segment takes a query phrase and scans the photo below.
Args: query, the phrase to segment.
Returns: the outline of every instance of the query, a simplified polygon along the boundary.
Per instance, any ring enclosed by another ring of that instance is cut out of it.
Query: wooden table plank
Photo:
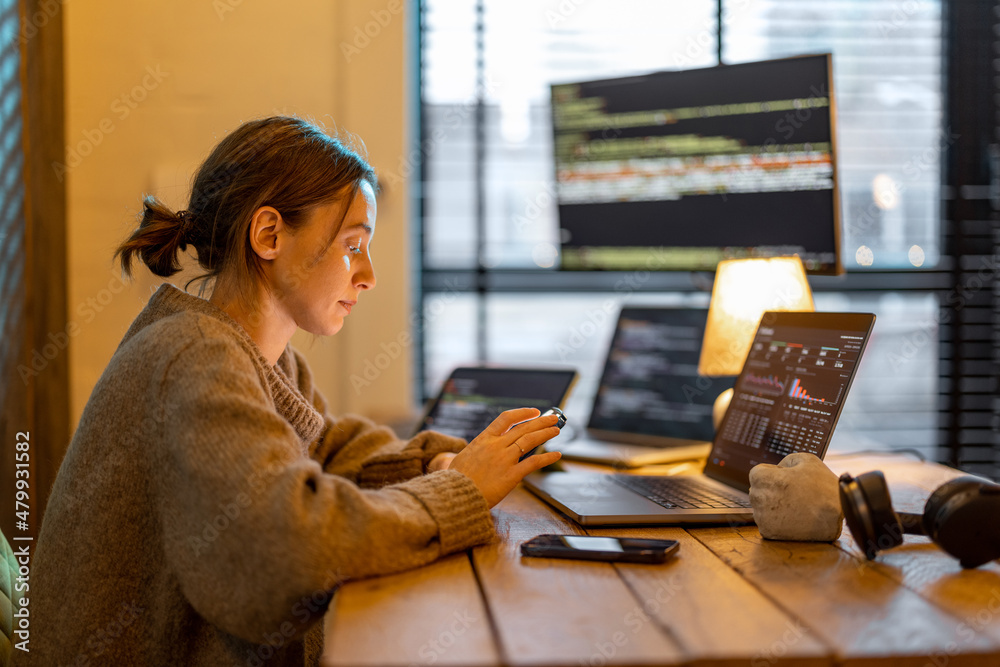
[[[501,648],[504,663],[508,665],[570,665],[577,667],[605,665],[679,665],[685,662],[684,654],[668,634],[654,623],[641,624],[638,631],[632,632],[642,607],[611,565],[559,559],[521,558],[520,543],[541,533],[583,534],[580,529],[555,513],[524,489],[518,487],[494,510],[500,541],[473,550],[473,561],[483,589]],[[655,566],[669,572],[674,563]]]
[[[926,656],[947,654],[948,646],[960,642],[965,655],[953,655],[945,662],[951,667],[996,667],[998,646],[986,637],[976,635],[967,641],[959,634],[958,619],[946,613],[905,587],[832,544],[770,541],[761,538],[755,526],[734,528],[708,528],[690,531],[695,537],[734,568],[745,578],[829,645],[836,648],[838,665],[852,666],[883,665],[923,667],[934,665]]]
[[[696,539],[681,528],[644,528],[589,529],[589,534],[622,537],[647,537],[678,540],[680,544],[675,565],[668,570],[641,565],[619,564],[615,566],[642,603],[639,619],[651,618],[670,631],[693,663],[723,666],[747,665],[748,659],[754,666],[785,665],[816,666],[832,664],[832,649],[826,646],[801,622],[782,611]]]
[[[322,663],[325,667],[372,666],[386,667],[420,664],[481,666],[496,665],[500,662],[492,631],[468,554],[461,552],[421,568],[393,575],[350,582],[338,590],[325,617],[325,649]]]

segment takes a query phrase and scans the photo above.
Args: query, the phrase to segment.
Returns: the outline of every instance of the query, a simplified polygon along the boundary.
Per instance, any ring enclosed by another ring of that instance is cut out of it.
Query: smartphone
[[[556,427],[560,429],[566,424],[567,420],[565,414],[557,407],[553,407],[540,414],[538,418],[544,417],[552,415],[557,415],[557,420]],[[537,453],[543,445],[540,445],[526,452],[519,458],[519,462]]]
[[[641,538],[622,538],[570,535],[542,534],[521,544],[522,556],[591,560],[611,562],[662,563],[675,554],[680,546],[676,540],[647,539]]]

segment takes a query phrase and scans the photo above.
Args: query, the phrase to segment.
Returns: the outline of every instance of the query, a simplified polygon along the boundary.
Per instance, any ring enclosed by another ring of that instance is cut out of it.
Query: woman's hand
[[[451,461],[449,468],[463,473],[473,481],[485,497],[489,506],[493,507],[502,499],[528,474],[557,461],[562,455],[557,452],[550,452],[531,456],[520,462],[520,456],[558,435],[557,416],[553,415],[537,420],[540,410],[532,408],[522,408],[503,412],[478,436]]]

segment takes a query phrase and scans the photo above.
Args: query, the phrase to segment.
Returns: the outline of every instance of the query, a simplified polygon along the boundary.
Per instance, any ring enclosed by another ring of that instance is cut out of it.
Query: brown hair
[[[223,139],[200,167],[195,178],[187,211],[174,212],[154,197],[145,196],[139,227],[116,250],[125,274],[131,278],[133,257],[137,254],[155,275],[169,277],[181,269],[176,255],[190,244],[196,249],[199,264],[207,272],[194,279],[213,279],[224,273],[232,276],[240,298],[249,298],[250,288],[263,276],[260,259],[250,245],[248,229],[254,212],[262,206],[270,206],[279,211],[284,222],[295,230],[314,208],[344,197],[350,202],[362,182],[367,182],[377,191],[377,180],[374,170],[355,150],[308,121],[292,117],[277,116],[246,122]]]

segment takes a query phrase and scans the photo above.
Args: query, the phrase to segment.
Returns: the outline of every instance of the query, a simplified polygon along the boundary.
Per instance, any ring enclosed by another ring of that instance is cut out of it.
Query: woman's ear
[[[265,206],[256,210],[253,214],[249,228],[249,238],[251,246],[256,254],[265,260],[272,260],[277,258],[281,243],[280,233],[284,231],[284,224],[281,215],[274,207]]]

